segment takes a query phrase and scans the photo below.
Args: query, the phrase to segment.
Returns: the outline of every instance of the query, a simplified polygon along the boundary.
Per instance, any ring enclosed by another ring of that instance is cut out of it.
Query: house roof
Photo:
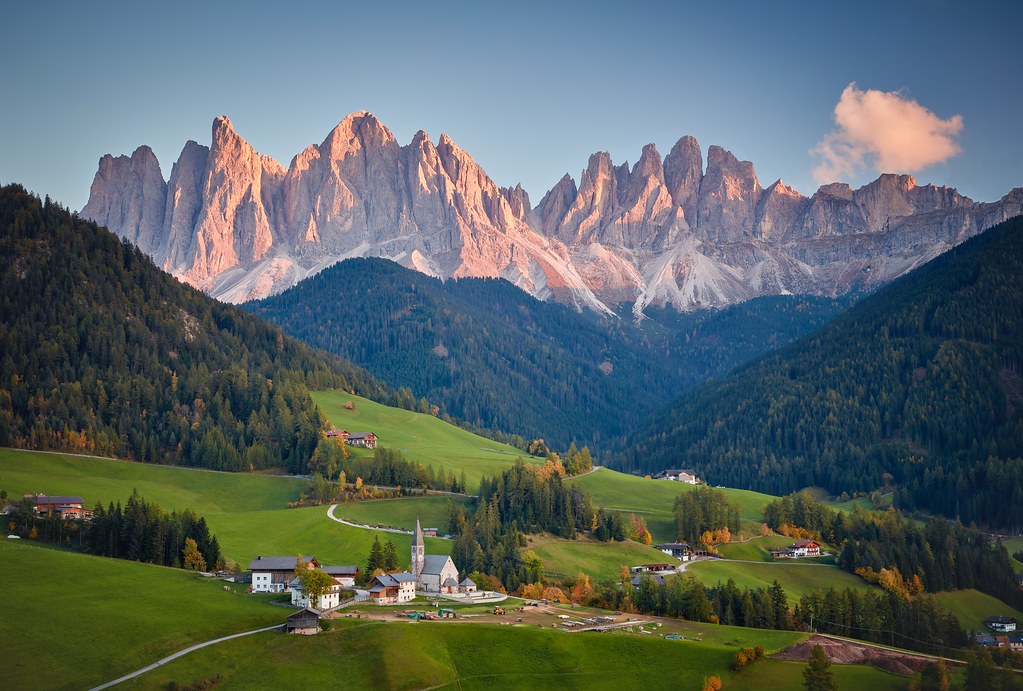
[[[452,559],[447,555],[425,555],[423,567],[420,573],[432,575],[440,575],[444,566]]]
[[[322,566],[321,570],[332,576],[353,576],[358,574],[358,566],[344,565],[338,566]]]
[[[320,611],[310,608],[305,608],[292,614],[287,617],[288,621],[307,618],[308,617],[314,617],[319,619],[321,615]]]
[[[999,616],[991,616],[986,619],[984,623],[1006,624],[1015,623],[1015,619],[1013,617],[1005,616],[997,615]]]
[[[460,585],[465,586],[476,586],[475,582],[470,579],[471,578],[466,577],[460,584]]]
[[[657,585],[665,585],[666,582],[664,576],[658,573],[654,573],[644,572],[646,573],[641,573],[634,576],[631,581],[633,586],[639,587],[643,578],[652,578]]]
[[[677,550],[684,549],[688,550],[691,547],[686,543],[666,543],[662,544],[654,545],[654,548],[659,550],[668,549]]]
[[[817,541],[805,539],[801,539],[796,541],[792,546],[797,548],[806,547],[812,545],[818,545]]]
[[[397,582],[414,582],[416,577],[412,574],[407,572],[401,572],[399,573],[390,574],[390,577]]]
[[[54,505],[77,504],[84,504],[83,498],[79,496],[51,495],[35,494],[37,495],[25,495],[37,505],[41,504]]]
[[[374,582],[383,587],[399,587],[399,582],[391,575],[387,574],[383,574],[374,577]]]
[[[376,435],[371,432],[351,432],[347,434],[349,440],[365,438],[372,436],[375,437]]]
[[[457,586],[458,582],[454,578],[448,577],[443,581],[442,585],[446,587],[450,587]]]
[[[271,571],[294,570],[297,564],[297,556],[277,557],[270,557],[258,556],[249,563],[248,570],[253,571]],[[308,557],[305,561],[315,566],[319,566],[314,557]]]

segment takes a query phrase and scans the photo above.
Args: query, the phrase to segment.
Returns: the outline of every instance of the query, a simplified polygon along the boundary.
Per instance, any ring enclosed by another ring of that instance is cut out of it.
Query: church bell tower
[[[424,541],[419,519],[417,518],[416,526],[413,534],[413,538],[411,548],[411,568],[417,584],[417,587],[421,587],[420,582],[425,559]]]

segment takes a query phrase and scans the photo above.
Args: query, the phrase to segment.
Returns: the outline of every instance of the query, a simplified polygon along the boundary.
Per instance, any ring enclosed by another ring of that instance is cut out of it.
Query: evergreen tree
[[[803,673],[804,681],[804,688],[808,691],[835,691],[837,687],[833,673],[830,669],[830,661],[822,646],[814,645],[807,665]]]
[[[388,572],[393,572],[399,570],[399,561],[395,545],[391,540],[387,540],[383,546],[381,557],[381,568]]]

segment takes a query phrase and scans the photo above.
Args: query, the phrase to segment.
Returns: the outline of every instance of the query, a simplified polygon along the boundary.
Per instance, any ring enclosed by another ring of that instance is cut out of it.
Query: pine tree
[[[384,568],[383,553],[379,538],[375,535],[373,544],[371,547],[367,563],[366,574],[371,577],[376,570]]]
[[[830,661],[821,645],[813,645],[809,662],[803,673],[804,681],[804,687],[809,691],[835,691],[837,687],[833,673],[830,669]]]
[[[393,542],[388,539],[384,544],[381,557],[382,563],[382,567],[385,571],[390,572],[396,571],[400,568],[396,548]]]

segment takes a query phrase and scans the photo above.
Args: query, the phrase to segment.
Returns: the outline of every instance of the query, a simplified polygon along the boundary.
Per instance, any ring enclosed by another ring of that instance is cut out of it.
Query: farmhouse
[[[323,566],[322,570],[329,575],[333,577],[337,584],[343,588],[351,589],[355,587],[355,579],[358,573],[358,566]]]
[[[286,620],[286,632],[290,634],[295,634],[312,635],[319,632],[319,628],[320,612],[307,608],[289,615]]]
[[[820,544],[813,540],[802,539],[785,548],[781,549],[771,549],[771,555],[775,558],[791,558],[818,557],[821,555]]]
[[[356,446],[371,449],[376,449],[378,438],[373,432],[352,432],[347,435],[346,443],[350,446]]]
[[[27,494],[23,497],[29,500],[33,505],[38,515],[45,516],[56,513],[63,519],[75,519],[88,518],[92,517],[92,511],[83,508],[84,500],[79,496],[54,496],[42,494]]]
[[[346,444],[349,433],[345,430],[336,429],[332,428],[324,432],[325,437],[328,439],[333,439],[337,440],[339,444]]]
[[[377,605],[398,604],[412,600],[416,595],[416,580],[412,573],[403,572],[401,573],[379,575],[374,577],[368,587],[371,598]]]
[[[1007,633],[1015,631],[1017,623],[1012,617],[1004,616],[990,616],[985,621],[985,625],[992,630],[999,633]]]
[[[411,549],[411,562],[417,588],[426,592],[445,593],[454,593],[459,591],[458,571],[449,555],[426,555],[423,539],[423,531],[417,518]]]
[[[666,543],[664,544],[654,545],[654,548],[659,550],[664,553],[680,560],[684,562],[689,560],[693,557],[691,547],[686,543]]]
[[[653,573],[676,572],[676,565],[664,563],[655,563],[653,564],[646,564],[630,567],[630,571],[635,574],[638,573]]]
[[[694,470],[688,469],[669,469],[660,472],[653,476],[654,479],[664,479],[681,482],[694,485],[701,483]]]
[[[291,592],[291,604],[301,608],[312,608],[321,611],[331,610],[338,607],[340,603],[340,585],[336,582],[330,587],[328,591],[312,602],[298,578],[297,577],[288,582],[288,587]]]
[[[248,569],[252,574],[252,592],[268,592],[275,593],[286,592],[295,573],[298,557],[268,557],[258,556],[250,562]],[[319,564],[313,556],[306,560],[306,568],[319,568]]]

